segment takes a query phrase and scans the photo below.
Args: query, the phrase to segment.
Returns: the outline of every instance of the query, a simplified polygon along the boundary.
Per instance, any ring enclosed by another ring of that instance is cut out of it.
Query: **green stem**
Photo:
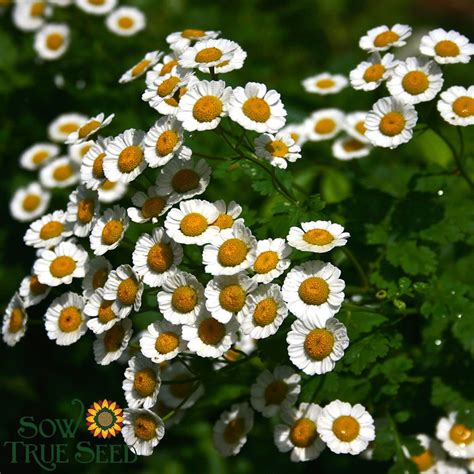
[[[175,408],[163,417],[162,420],[164,422],[166,421],[179,411],[180,408],[186,403],[199,387],[200,383],[197,383],[193,389],[186,398],[183,399],[176,408]]]

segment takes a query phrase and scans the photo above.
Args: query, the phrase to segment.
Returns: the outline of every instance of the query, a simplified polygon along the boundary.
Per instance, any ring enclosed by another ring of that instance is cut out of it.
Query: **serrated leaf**
[[[411,275],[419,275],[417,274],[428,275],[433,273],[437,265],[437,261],[436,254],[428,247],[420,245],[413,241],[403,241],[389,245],[387,249],[387,259],[392,265],[400,267],[407,273]]]

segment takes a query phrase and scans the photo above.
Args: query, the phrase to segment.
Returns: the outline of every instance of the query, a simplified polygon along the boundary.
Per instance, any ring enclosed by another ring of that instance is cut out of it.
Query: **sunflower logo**
[[[105,399],[93,403],[86,413],[86,420],[89,431],[96,437],[108,438],[116,436],[121,431],[123,424],[123,411],[119,405],[115,402],[109,401]]]

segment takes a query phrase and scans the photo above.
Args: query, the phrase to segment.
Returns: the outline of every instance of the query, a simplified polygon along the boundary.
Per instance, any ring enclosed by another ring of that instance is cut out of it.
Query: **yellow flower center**
[[[101,236],[102,243],[106,245],[112,245],[118,241],[122,236],[124,229],[123,223],[119,220],[113,219],[107,222],[103,228]]]
[[[193,40],[201,38],[205,35],[205,31],[198,29],[186,29],[181,32],[181,36],[184,38]]]
[[[145,368],[136,372],[135,374],[133,386],[136,392],[142,397],[147,397],[151,395],[154,391],[156,387],[157,381],[156,375],[155,371],[150,368]]]
[[[194,237],[200,235],[208,229],[208,223],[206,219],[202,214],[196,213],[190,213],[181,220],[180,227],[181,232],[186,236]]]
[[[316,82],[316,87],[323,89],[331,88],[331,87],[335,86],[335,81],[331,79],[321,79]]]
[[[11,313],[8,329],[10,333],[16,333],[22,329],[25,316],[24,313],[21,308],[17,307],[14,307]]]
[[[300,134],[299,134],[295,132],[291,132],[290,135],[292,139],[296,142],[299,140]]]
[[[82,199],[78,204],[77,216],[79,221],[84,224],[86,224],[90,222],[94,216],[95,207],[95,203],[93,199]]]
[[[278,306],[276,302],[273,298],[266,298],[257,303],[253,315],[253,319],[256,325],[263,327],[268,325],[272,323],[277,316]]]
[[[142,214],[145,218],[158,217],[164,208],[166,203],[165,199],[161,197],[153,197],[146,200],[142,206],[141,210]]]
[[[150,268],[154,271],[158,273],[162,273],[169,269],[172,265],[174,260],[173,252],[170,244],[158,243],[152,246],[147,257],[147,263]]]
[[[105,1],[107,0],[88,0],[88,4],[89,3],[93,5],[99,6],[105,4]]]
[[[216,220],[211,224],[218,227],[221,229],[231,228],[233,226],[234,220],[231,215],[225,214],[220,214]]]
[[[307,418],[301,418],[296,421],[292,426],[290,430],[289,436],[290,440],[294,446],[303,448],[308,447],[314,442],[317,437],[316,425],[311,419]]]
[[[131,73],[132,77],[136,77],[142,74],[148,67],[151,63],[151,61],[144,59],[143,59],[132,68]]]
[[[449,435],[451,440],[455,443],[459,445],[467,445],[471,443],[474,439],[474,432],[469,428],[462,424],[458,423],[459,424],[454,424],[450,430]]]
[[[100,187],[101,190],[109,191],[115,188],[117,184],[116,182],[108,181],[110,180],[105,180],[103,184]]]
[[[354,417],[350,416],[339,416],[333,423],[332,430],[336,437],[341,441],[346,442],[350,442],[356,439],[359,434],[360,428],[360,424]]]
[[[43,284],[39,282],[37,275],[32,275],[30,281],[29,288],[32,294],[37,295],[39,295],[43,293],[47,290],[48,286]]]
[[[78,132],[78,135],[81,139],[86,137],[91,134],[95,131],[101,126],[101,122],[100,122],[96,120],[92,120],[81,126]]]
[[[464,96],[460,96],[453,102],[452,109],[458,116],[463,117],[469,117],[474,115],[474,99],[470,97]]]
[[[365,121],[360,121],[356,123],[355,127],[356,131],[362,135],[365,135],[366,128],[364,122]]]
[[[83,144],[80,150],[80,154],[81,158],[85,156],[85,154],[89,151],[92,146],[92,144]]]
[[[82,320],[82,316],[80,311],[77,307],[69,306],[71,307],[66,307],[61,310],[58,320],[58,326],[61,331],[66,333],[73,332],[77,330],[81,324]]]
[[[460,50],[458,46],[455,42],[448,40],[442,40],[435,45],[435,51],[438,56],[445,57],[454,57],[460,54]]]
[[[142,161],[143,157],[143,150],[138,146],[132,145],[126,147],[120,152],[118,160],[118,166],[119,170],[123,173],[128,173],[132,172],[135,168],[139,166]]]
[[[330,244],[334,240],[334,236],[331,233],[324,229],[312,229],[304,233],[303,237],[304,241],[312,245],[322,246]]]
[[[104,346],[107,352],[115,352],[119,350],[121,346],[123,339],[125,335],[125,331],[121,324],[115,324],[112,328],[107,331],[104,337]]]
[[[156,432],[157,426],[156,422],[152,416],[147,414],[140,414],[134,421],[134,432],[136,437],[141,440],[145,441],[149,441],[156,437]]]
[[[171,76],[165,80],[158,86],[157,90],[157,94],[161,97],[165,97],[171,95],[180,81],[180,78],[177,76]]]
[[[254,263],[253,267],[255,272],[259,274],[265,274],[275,269],[278,265],[279,259],[277,252],[273,251],[265,251],[258,255]]]
[[[394,32],[389,30],[378,34],[374,40],[374,45],[377,47],[385,47],[395,42],[399,39],[399,35],[398,34]]]
[[[336,127],[336,123],[333,119],[329,118],[324,118],[320,120],[319,119],[316,123],[314,127],[315,133],[323,135],[328,134],[332,132]]]
[[[418,95],[426,91],[429,86],[429,81],[427,76],[424,72],[420,71],[410,71],[403,77],[402,82],[403,87],[405,91],[413,95]]]
[[[102,179],[104,178],[103,163],[105,157],[105,153],[101,153],[94,160],[92,169],[93,175],[96,179]]]
[[[112,307],[113,301],[111,301],[103,300],[99,308],[98,313],[98,318],[100,322],[100,323],[105,324],[111,321],[116,318],[116,316],[112,309]]]
[[[162,66],[161,70],[159,75],[162,76],[170,73],[174,67],[178,64],[177,60],[171,60]]]
[[[109,268],[105,267],[100,269],[95,272],[92,278],[92,285],[94,289],[101,288],[104,286],[108,276],[108,269]]]
[[[210,122],[220,116],[222,112],[223,108],[223,104],[220,98],[215,96],[209,95],[198,98],[193,107],[193,117],[199,122]]]
[[[28,194],[30,195],[26,195],[24,199],[23,198],[22,206],[25,211],[30,212],[34,211],[39,205],[41,201],[41,200],[40,196],[33,194]]]
[[[241,438],[244,434],[245,430],[245,422],[243,418],[235,418],[227,423],[224,429],[223,434],[224,441],[228,444],[236,444]]]
[[[34,2],[31,6],[30,15],[34,17],[36,17],[40,16],[44,13],[45,7],[45,3],[43,2]]]
[[[72,257],[66,256],[58,256],[51,262],[50,267],[50,271],[53,276],[57,278],[62,278],[71,274],[75,271],[76,267],[76,263]]]
[[[217,258],[220,264],[225,267],[229,267],[236,266],[242,263],[246,258],[249,250],[246,244],[243,240],[236,238],[232,238],[227,240],[223,243],[219,249]]]
[[[333,349],[334,345],[334,338],[333,334],[329,331],[325,329],[314,329],[308,333],[305,339],[304,346],[306,354],[313,359],[320,361],[324,359],[330,355]]]
[[[64,229],[64,224],[58,221],[50,221],[43,226],[40,231],[39,235],[42,240],[48,240],[60,236]]]
[[[124,305],[130,306],[134,304],[139,288],[138,282],[134,278],[130,277],[121,282],[118,287],[117,292],[117,297],[120,303]]]
[[[342,148],[347,152],[353,152],[358,151],[364,148],[364,144],[358,140],[353,138],[350,138],[343,142]]]
[[[49,153],[47,151],[43,150],[38,150],[32,157],[32,162],[36,165],[38,165],[42,163],[45,159],[49,157]]]
[[[180,399],[184,399],[192,393],[193,387],[193,382],[183,382],[189,378],[189,375],[183,374],[179,374],[172,380],[178,383],[171,384],[170,389],[171,394],[176,398]]]
[[[306,304],[311,305],[320,305],[326,302],[328,298],[330,291],[328,283],[323,279],[319,277],[309,277],[301,283],[298,292],[299,296]]]
[[[375,82],[381,80],[385,72],[385,67],[381,64],[373,64],[366,69],[364,73],[363,78],[366,82]]]
[[[171,184],[174,191],[180,193],[184,193],[197,188],[199,185],[200,177],[198,173],[191,169],[182,169],[173,176]]]
[[[177,133],[173,130],[167,130],[162,133],[157,140],[155,148],[158,155],[162,157],[172,153],[176,146],[179,142],[179,138]]]
[[[63,165],[57,166],[53,173],[53,178],[57,181],[61,182],[66,180],[70,178],[73,174],[73,169],[70,164],[67,164]]]
[[[403,115],[399,112],[389,112],[383,116],[379,124],[379,128],[382,134],[392,137],[397,135],[401,133],[404,129],[406,121]]]
[[[221,307],[226,310],[230,312],[236,313],[242,309],[245,303],[246,298],[246,294],[242,287],[236,284],[230,285],[223,288],[222,289],[219,294],[219,302]]]
[[[280,405],[284,401],[286,396],[288,392],[288,385],[282,380],[273,380],[266,388],[264,394],[266,405]]]
[[[79,129],[79,124],[71,122],[70,122],[62,124],[59,128],[59,131],[64,134],[69,134]]]
[[[155,350],[161,354],[167,354],[175,350],[179,345],[179,338],[177,334],[173,332],[168,331],[166,332],[162,332],[157,338],[155,342]]]
[[[265,145],[265,148],[272,156],[284,158],[288,154],[289,150],[288,146],[283,142],[280,140],[275,140],[270,142]]]
[[[174,309],[181,313],[188,313],[194,309],[198,302],[198,295],[196,291],[193,287],[189,286],[181,286],[176,289],[173,293],[171,302]]]
[[[411,460],[416,464],[418,468],[421,472],[425,471],[429,469],[434,465],[436,460],[433,454],[430,450],[425,450],[422,454],[418,455],[411,456]]]
[[[135,23],[133,18],[125,16],[119,18],[118,23],[119,26],[124,29],[130,29],[134,24]]]
[[[264,99],[256,97],[251,97],[245,101],[242,108],[243,112],[247,117],[256,122],[263,123],[269,119],[271,115],[271,110],[269,105]]]
[[[64,36],[61,34],[57,33],[53,33],[49,35],[48,34],[46,41],[46,45],[48,49],[55,51],[59,50],[63,45],[64,43]]]
[[[210,345],[217,345],[222,340],[225,335],[225,325],[216,320],[217,319],[209,318],[203,320],[200,324],[198,329],[198,333],[199,337],[205,344]]]
[[[219,48],[213,47],[208,47],[210,48],[205,48],[198,52],[195,57],[195,61],[199,63],[205,63],[217,61],[222,57],[223,53]]]

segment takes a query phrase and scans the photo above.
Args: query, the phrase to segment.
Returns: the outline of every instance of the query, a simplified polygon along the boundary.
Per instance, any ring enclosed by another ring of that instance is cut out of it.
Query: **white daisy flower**
[[[72,4],[74,0],[49,0],[49,3],[60,7],[65,7],[71,5],[73,5]]]
[[[140,310],[144,286],[130,265],[124,264],[111,271],[104,286],[104,299],[113,300],[112,311],[121,319],[127,317],[132,310],[136,311]]]
[[[95,255],[102,255],[111,250],[117,248],[122,240],[129,225],[129,219],[125,210],[121,207],[115,204],[112,208],[106,209],[103,215],[95,222],[90,235],[90,245]]]
[[[448,474],[466,474],[466,472],[465,465],[460,462],[450,461],[439,461],[437,464],[437,473]]]
[[[440,98],[437,103],[438,110],[445,121],[456,126],[466,126],[474,124],[474,85],[467,88],[459,86],[453,86],[440,94]]]
[[[70,30],[68,24],[57,24],[49,23],[44,26],[35,33],[34,44],[34,48],[40,58],[47,60],[55,60],[64,55],[69,46],[70,38]]]
[[[116,323],[109,329],[102,333],[98,334],[93,345],[94,357],[97,364],[102,365],[107,365],[114,361],[118,360],[126,350],[133,332],[132,327],[132,322],[127,318]]]
[[[116,313],[112,309],[113,300],[106,300],[104,297],[104,288],[98,288],[87,300],[84,309],[84,314],[88,315],[87,326],[96,334],[100,334],[108,330],[117,323],[120,319]]]
[[[66,213],[60,209],[50,214],[44,216],[32,223],[26,232],[24,237],[24,241],[26,245],[36,248],[50,248],[56,245],[72,234],[72,229],[66,220]]]
[[[433,474],[444,473],[444,471],[440,471],[438,461],[444,460],[446,456],[441,446],[438,442],[424,434],[419,434],[415,436],[424,450],[419,454],[411,456],[408,450],[404,445],[403,449],[405,456],[411,460],[417,467],[420,472],[426,474]]]
[[[279,413],[283,407],[292,407],[296,402],[301,390],[300,382],[301,378],[291,367],[282,365],[276,367],[272,372],[265,370],[257,377],[256,381],[251,387],[251,395],[250,400],[254,409],[259,412],[265,417],[271,417]]]
[[[103,256],[98,256],[87,261],[85,269],[86,273],[82,281],[83,294],[86,298],[90,298],[98,288],[103,288],[107,280],[109,274],[112,269],[111,263]]]
[[[183,252],[182,247],[168,236],[164,229],[160,227],[156,227],[151,234],[142,234],[137,241],[132,257],[135,271],[146,284],[151,287],[155,287],[162,286],[170,277],[176,273],[177,267],[181,262],[183,257]]]
[[[203,387],[191,372],[180,363],[176,362],[166,367],[163,375],[162,384],[159,397],[165,404],[173,409],[179,406],[182,409],[187,409],[194,405],[197,400],[203,395],[204,391]]]
[[[317,319],[309,317],[304,317],[294,321],[287,335],[288,351],[289,357],[292,363],[308,375],[323,374],[333,370],[337,361],[343,357],[344,351],[349,346],[349,341],[346,329],[344,325],[334,318],[327,319],[326,322],[321,324]]]
[[[90,190],[81,185],[74,191],[70,194],[66,214],[66,220],[72,228],[74,235],[80,237],[84,237],[88,236],[95,221],[98,215],[100,206],[98,200],[98,192]]]
[[[14,2],[12,18],[16,27],[23,31],[34,31],[41,27],[45,22],[47,17],[51,15],[52,10],[44,0],[24,0],[21,2]]]
[[[403,63],[401,60],[394,69],[387,83],[387,88],[393,97],[407,104],[415,104],[432,100],[438,93],[441,89],[444,81],[440,67],[435,62],[425,58],[418,58],[412,57],[406,59]]]
[[[188,88],[185,94],[181,98],[176,117],[182,124],[185,130],[190,131],[200,131],[214,129],[218,126],[222,117],[227,115],[228,106],[232,91],[231,87],[226,87],[225,81],[204,81],[197,82],[191,87]]]
[[[471,428],[457,421],[457,414],[453,412],[446,417],[442,417],[438,422],[436,428],[436,437],[441,441],[443,449],[451,456],[455,458],[461,458],[465,459],[474,457],[474,430]]]
[[[44,250],[34,264],[33,269],[33,273],[37,276],[40,283],[53,287],[62,284],[70,284],[74,278],[83,278],[85,275],[85,265],[89,256],[82,246],[69,242],[61,242],[51,250]]]
[[[366,129],[365,134],[366,138],[375,146],[387,148],[395,148],[404,143],[409,142],[413,135],[413,129],[417,123],[418,115],[413,105],[403,103],[391,97],[386,97],[378,100],[374,105],[372,109],[367,115],[364,125]]]
[[[196,199],[192,199],[180,202],[179,208],[172,208],[167,215],[164,224],[168,235],[175,241],[184,244],[190,244],[203,245],[212,242],[221,229],[211,224],[216,221],[219,216],[219,212],[215,206],[207,201]]]
[[[50,139],[56,142],[64,143],[67,139],[70,134],[71,133],[77,130],[87,121],[87,117],[84,115],[76,113],[68,113],[59,115],[48,127],[48,135]]]
[[[75,0],[75,3],[78,8],[89,14],[96,15],[104,15],[112,11],[117,5],[117,0]]]
[[[222,323],[226,323],[231,320],[234,315],[239,315],[246,305],[249,295],[257,289],[257,282],[250,278],[244,273],[240,273],[233,275],[226,275],[216,276],[207,283],[204,294],[206,298],[205,306],[215,319]]]
[[[304,88],[307,92],[322,95],[334,94],[339,92],[343,89],[348,85],[348,81],[346,77],[342,75],[338,74],[333,74],[326,72],[320,74],[309,77],[303,80],[302,84]]]
[[[150,410],[144,409],[136,409],[128,408],[124,410],[124,425],[121,431],[125,442],[134,453],[139,456],[149,456],[153,453],[153,449],[159,444],[165,433],[165,426],[163,421],[157,414]]]
[[[318,141],[330,139],[337,135],[337,134],[342,128],[344,121],[344,113],[337,109],[330,108],[326,109],[321,109],[312,113],[310,117],[305,120],[304,125],[307,137],[309,141]]]
[[[204,159],[200,159],[197,163],[192,160],[188,161],[174,160],[170,162],[161,169],[161,173],[156,180],[156,184],[161,193],[166,195],[171,194],[170,198],[175,202],[185,199],[189,199],[204,192],[209,184],[210,181],[211,169]]]
[[[436,62],[440,64],[465,63],[469,63],[472,55],[474,54],[474,44],[470,43],[468,38],[453,30],[447,31],[441,28],[437,28],[421,38],[420,47],[421,54],[428,56],[433,57]]]
[[[146,193],[141,191],[136,192],[132,197],[132,202],[135,207],[129,207],[127,210],[127,214],[133,222],[140,223],[151,222],[155,224],[158,222],[160,216],[164,215],[171,207],[174,203],[170,196],[163,195],[157,186],[150,186]]]
[[[38,143],[26,149],[21,155],[20,158],[20,166],[25,169],[30,170],[37,170],[59,154],[60,149],[57,145],[49,143]]]
[[[184,137],[182,124],[173,116],[165,116],[158,120],[145,135],[143,144],[145,160],[151,168],[154,168],[165,165],[174,157],[186,161],[190,159],[192,154],[192,150],[183,145]]]
[[[222,323],[212,317],[210,313],[203,311],[197,317],[193,325],[183,325],[182,336],[184,340],[188,341],[188,350],[204,358],[218,358],[228,351],[236,339],[236,334],[238,327],[236,321],[232,319],[226,323]]]
[[[282,297],[280,287],[275,284],[265,284],[259,286],[254,292],[250,294],[245,306],[240,313],[237,314],[237,318],[241,326],[241,331],[255,339],[261,339],[266,338],[276,333],[288,314],[288,309]]]
[[[105,156],[105,151],[112,138],[107,138],[103,139],[99,138],[96,143],[94,143],[84,156],[81,162],[81,170],[80,168],[81,181],[86,187],[93,190],[97,190],[103,185],[106,180],[103,168],[103,164]]]
[[[364,50],[371,52],[378,51],[385,51],[393,47],[400,47],[406,44],[406,40],[412,33],[412,29],[409,25],[395,24],[390,28],[385,25],[373,28],[367,32],[367,34],[362,37],[359,42],[359,47]]]
[[[122,6],[111,12],[106,18],[106,27],[112,32],[120,36],[132,36],[143,30],[146,25],[146,18],[142,11],[134,7],[128,6]]]
[[[225,229],[233,227],[234,223],[239,223],[244,224],[244,219],[238,219],[242,211],[242,207],[234,201],[230,201],[226,206],[225,200],[218,200],[213,203],[214,207],[219,211],[219,215],[212,225],[217,226],[221,231]]]
[[[352,112],[345,115],[344,126],[343,124],[345,130],[350,136],[363,143],[369,143],[369,140],[365,136],[365,120],[367,116],[368,112],[366,111],[355,111],[357,112]]]
[[[289,258],[288,258],[292,251],[291,247],[287,244],[285,240],[280,238],[269,239],[258,241],[256,251],[256,258],[251,268],[254,273],[252,279],[259,283],[268,283],[283,274],[285,270],[289,267],[291,262]]]
[[[298,146],[302,147],[307,141],[307,135],[306,130],[303,124],[293,124],[288,124],[280,130],[280,133],[289,134],[293,140]]]
[[[334,157],[341,160],[345,161],[363,157],[369,155],[372,148],[372,146],[353,137],[348,135],[337,139],[333,142],[332,147],[332,152]]]
[[[123,198],[127,191],[128,187],[126,183],[118,182],[113,182],[106,179],[100,186],[98,189],[99,202],[108,203],[116,202]]]
[[[86,317],[83,311],[85,302],[81,295],[72,292],[68,292],[53,300],[45,314],[45,326],[49,340],[55,340],[58,345],[64,346],[73,344],[83,336],[87,331]]]
[[[322,325],[330,318],[339,311],[345,296],[343,292],[345,285],[344,281],[340,279],[341,271],[336,267],[330,263],[326,263],[321,261],[309,261],[293,268],[287,275],[283,284],[282,291],[283,297],[287,304],[290,311],[298,318],[308,318]]]
[[[367,448],[369,442],[375,440],[375,434],[374,421],[372,417],[361,404],[351,405],[336,399],[324,407],[317,420],[317,430],[323,442],[325,442],[329,449],[337,454],[347,454],[357,455]]]
[[[130,408],[139,408],[143,407],[148,409],[154,406],[156,402],[161,383],[160,373],[160,369],[159,365],[140,355],[132,357],[129,361],[127,369],[125,371],[125,378],[122,385],[127,403]]]
[[[40,283],[38,279],[37,275],[33,274],[23,278],[21,282],[19,290],[19,294],[24,304],[25,308],[36,305],[47,297],[51,289],[51,288],[46,285]]]
[[[5,311],[3,319],[2,330],[3,339],[6,344],[10,346],[16,345],[24,336],[27,328],[28,317],[23,300],[22,300],[17,292],[10,301]]]
[[[336,247],[345,246],[350,235],[341,225],[327,221],[317,221],[305,222],[301,223],[301,228],[294,226],[290,228],[287,238],[289,245],[299,250],[320,253],[324,253],[329,251]]]
[[[96,142],[92,140],[88,140],[81,143],[76,144],[72,144],[68,146],[68,157],[75,162],[80,165],[82,164],[82,161],[85,156],[90,150],[95,143]]]
[[[103,162],[103,170],[107,179],[113,182],[119,182],[128,183],[134,180],[143,172],[147,165],[144,158],[143,141],[145,134],[141,130],[129,129],[124,132],[113,139],[109,142],[105,151],[105,156]]]
[[[157,72],[159,76],[163,76],[172,72],[178,67],[178,62],[179,54],[173,52],[170,54],[168,54],[163,57],[160,63],[156,64],[153,68],[153,71]]]
[[[116,114],[111,114],[106,117],[104,113],[101,113],[98,115],[90,118],[78,129],[72,132],[68,137],[66,141],[67,144],[79,144],[84,142],[90,137],[95,134],[100,130],[111,123],[115,115]]]
[[[65,188],[76,184],[79,180],[79,166],[67,156],[63,156],[53,160],[40,169],[39,177],[40,183],[46,188]]]
[[[184,50],[178,61],[181,67],[190,69],[197,68],[202,72],[209,73],[212,67],[217,74],[231,71],[242,67],[247,55],[237,43],[226,39],[209,39],[196,42],[193,46]]]
[[[221,31],[206,31],[198,29],[186,29],[179,32],[170,33],[166,38],[167,43],[170,45],[170,49],[180,52],[188,48],[193,43],[197,41],[201,41],[218,37]]]
[[[142,355],[150,359],[155,363],[161,363],[172,359],[185,350],[187,345],[182,338],[182,327],[178,325],[174,325],[166,321],[157,321],[148,326],[146,331],[141,337],[139,341]]]
[[[390,77],[393,69],[400,61],[394,60],[394,54],[388,53],[381,57],[380,53],[376,52],[371,54],[368,59],[360,63],[351,71],[349,76],[351,85],[354,89],[358,90],[369,91],[374,90],[379,87],[382,82]]]
[[[36,182],[33,182],[25,187],[21,187],[16,190],[10,202],[10,212],[13,218],[21,222],[29,222],[44,214],[49,204],[51,196],[50,192],[42,188],[40,184]]]
[[[298,407],[285,406],[281,412],[283,424],[276,425],[274,433],[274,441],[277,447],[280,452],[286,452],[291,451],[291,461],[296,462],[307,461],[316,459],[325,448],[325,445],[321,439],[317,431],[317,421],[323,409],[318,405],[313,403],[300,403]]]
[[[247,441],[247,435],[252,429],[254,421],[254,412],[246,401],[245,403],[233,404],[228,411],[223,412],[220,416],[219,420],[215,423],[213,430],[213,442],[214,446],[221,455],[226,457],[238,454]]]
[[[301,157],[301,150],[300,146],[296,144],[291,135],[279,132],[275,135],[269,134],[262,134],[254,140],[255,146],[255,153],[257,156],[266,160],[273,166],[279,168],[286,169],[288,162],[294,162]]]
[[[231,119],[239,124],[244,128],[248,130],[253,130],[259,133],[275,133],[285,125],[286,117],[287,113],[281,100],[279,93],[274,90],[268,90],[265,84],[250,82],[243,88],[239,86],[234,89],[230,98],[228,106],[228,112]]]
[[[119,80],[119,83],[127,83],[132,81],[143,75],[146,72],[153,67],[159,62],[162,57],[164,53],[158,50],[156,51],[148,52],[142,59],[131,68],[124,73]]]
[[[162,291],[158,292],[157,297],[158,306],[165,319],[173,324],[185,324],[192,325],[204,308],[204,288],[193,274],[177,271],[162,282]]]

